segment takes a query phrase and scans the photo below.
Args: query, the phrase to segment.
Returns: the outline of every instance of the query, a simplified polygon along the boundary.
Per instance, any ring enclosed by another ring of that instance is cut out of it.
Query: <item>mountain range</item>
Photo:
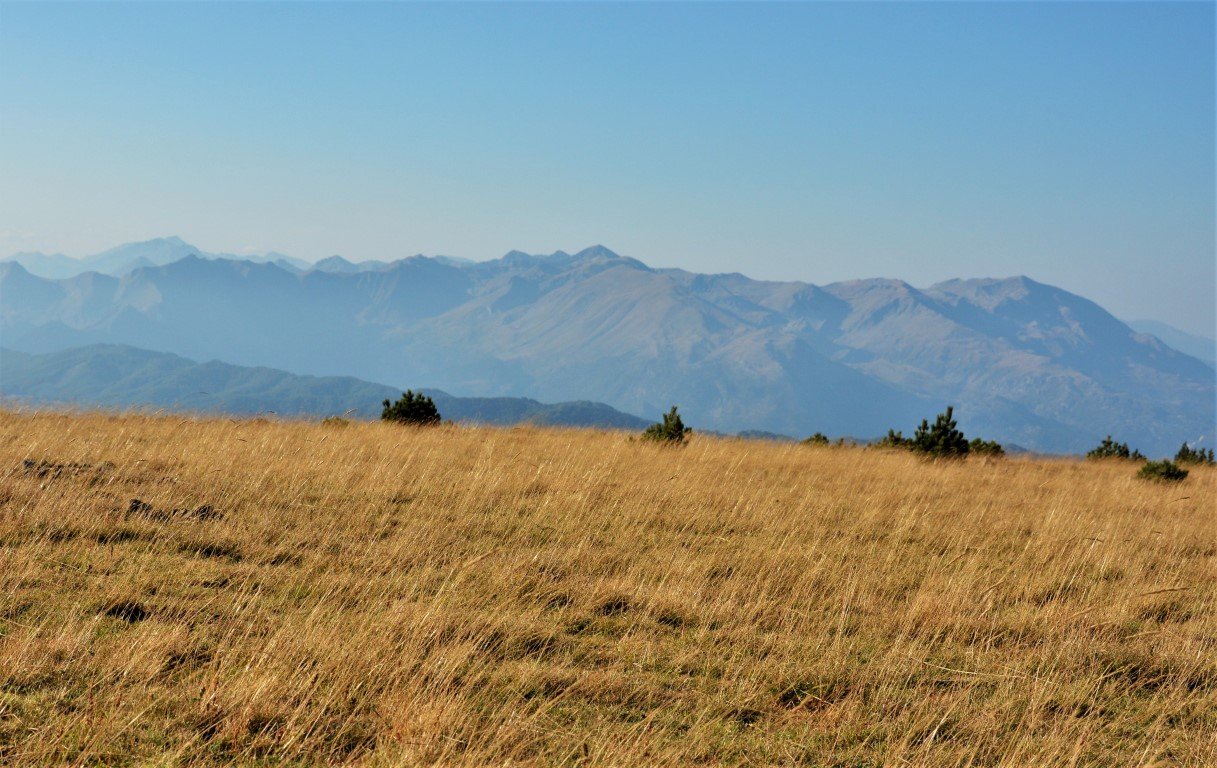
[[[119,345],[94,345],[38,355],[0,348],[0,394],[7,400],[34,405],[46,404],[112,408],[154,407],[180,412],[252,415],[271,413],[283,417],[342,415],[353,418],[378,418],[383,399],[397,400],[400,389],[349,377],[318,377],[293,374],[269,368],[236,366],[216,361],[200,363],[175,355]],[[525,398],[463,398],[438,390],[425,390],[446,420],[497,425],[527,424],[628,429],[642,429],[651,422],[600,403],[582,401],[546,404]]]
[[[248,261],[255,263],[272,263],[290,272],[299,273],[312,270],[328,272],[351,273],[378,270],[389,266],[392,262],[375,260],[352,262],[336,254],[311,264],[305,260],[272,251],[260,254],[240,255],[229,253],[208,253],[174,236],[124,244],[83,258],[73,258],[60,253],[18,252],[4,261],[17,263],[33,275],[53,279],[62,279],[93,272],[114,276],[122,276],[141,267],[166,265],[189,255],[208,260]],[[439,256],[434,258],[444,263],[469,264],[468,260]]]
[[[175,236],[124,244],[97,254],[78,259],[61,254],[47,254],[39,252],[23,252],[15,254],[5,261],[17,263],[33,275],[53,279],[71,278],[84,273],[93,272],[114,276],[122,276],[138,268],[168,264],[188,256],[210,259],[245,260],[257,263],[273,263],[290,271],[302,271],[311,268],[308,262],[271,251],[265,254],[240,256],[226,253],[207,253]]]
[[[143,264],[117,275],[88,272],[58,279],[36,276],[19,261],[0,264],[0,333],[7,348],[38,354],[97,343],[122,344],[181,355],[322,376],[350,375],[403,387],[431,387],[468,396],[526,396],[548,401],[596,399],[624,411],[652,416],[677,403],[692,426],[721,431],[764,430],[784,434],[879,435],[891,427],[908,431],[919,421],[953,403],[965,432],[1051,452],[1081,452],[1109,433],[1150,453],[1172,452],[1182,440],[1212,444],[1215,416],[1214,368],[1126,325],[1086,298],[1025,278],[952,280],[922,289],[888,278],[819,285],[653,268],[597,245],[574,254],[532,255],[514,251],[500,259],[477,263],[421,256],[355,265],[342,259],[308,269],[279,260],[230,259],[192,252],[162,264]]]

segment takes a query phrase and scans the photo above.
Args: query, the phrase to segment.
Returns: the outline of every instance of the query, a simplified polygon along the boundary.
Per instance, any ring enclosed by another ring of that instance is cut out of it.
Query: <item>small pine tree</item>
[[[1137,473],[1138,478],[1161,482],[1179,482],[1186,478],[1189,473],[1170,460],[1163,459],[1158,461],[1148,461]]]
[[[391,421],[401,423],[426,426],[440,423],[441,417],[432,399],[420,393],[415,393],[411,390],[407,390],[398,401],[392,403],[387,399],[383,400],[382,420]]]
[[[948,406],[945,412],[938,415],[934,424],[930,425],[927,420],[923,420],[912,438],[912,448],[919,452],[925,453],[936,458],[948,458],[963,457],[969,452],[970,446],[963,433],[957,429],[957,424],[953,417],[953,406]]]
[[[830,444],[829,438],[825,435],[818,431],[802,442],[808,445],[825,446]]]
[[[673,406],[668,413],[664,414],[661,421],[648,427],[643,434],[643,439],[658,441],[668,444],[683,444],[692,429],[685,426],[678,412],[677,406]]]
[[[1144,456],[1138,451],[1131,451],[1127,443],[1115,442],[1109,434],[1099,445],[1087,452],[1086,457],[1092,459],[1107,459],[1112,458],[1138,460],[1144,460]]]
[[[1213,449],[1193,449],[1185,441],[1175,456],[1174,461],[1180,464],[1190,464],[1211,465],[1215,463],[1214,454]]]

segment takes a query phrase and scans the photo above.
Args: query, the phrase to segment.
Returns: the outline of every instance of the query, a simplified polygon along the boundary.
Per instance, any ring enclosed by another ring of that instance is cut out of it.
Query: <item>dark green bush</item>
[[[418,425],[432,425],[437,424],[442,420],[439,412],[431,398],[420,393],[415,393],[411,390],[407,390],[397,402],[391,404],[388,399],[383,401],[382,420]]]
[[[912,439],[912,449],[936,458],[950,458],[963,457],[969,452],[970,446],[964,434],[957,429],[957,424],[953,417],[953,406],[948,406],[945,412],[938,415],[933,425],[924,419],[916,430]]]
[[[816,432],[811,436],[803,441],[803,443],[808,445],[825,446],[829,445],[830,441],[828,437],[820,432]]]
[[[1003,446],[999,443],[995,441],[987,441],[980,438],[974,438],[969,444],[969,452],[975,455],[999,457],[1004,456],[1005,452]]]
[[[1212,465],[1216,462],[1213,449],[1193,449],[1185,441],[1175,456],[1174,461],[1180,464],[1191,464]]]
[[[885,448],[912,448],[912,441],[904,437],[901,431],[890,429],[888,434],[874,444],[876,447]]]
[[[1146,458],[1138,451],[1134,450],[1130,451],[1128,444],[1115,442],[1109,434],[1098,446],[1087,452],[1086,457],[1092,459],[1103,459],[1114,458],[1142,461]]]
[[[1163,459],[1158,461],[1149,461],[1139,470],[1137,476],[1143,479],[1162,482],[1179,482],[1186,478],[1189,473],[1170,460]]]
[[[986,456],[998,457],[1006,455],[1000,443],[976,438],[969,442],[962,432],[957,428],[957,423],[953,416],[953,406],[948,406],[945,411],[937,416],[933,424],[923,419],[911,438],[906,438],[901,431],[890,429],[886,435],[875,443],[875,447],[908,449],[935,458],[961,458],[971,453]]]
[[[670,444],[683,444],[692,429],[684,425],[676,406],[673,406],[669,412],[663,415],[661,422],[649,426],[642,435],[644,439],[658,441]]]

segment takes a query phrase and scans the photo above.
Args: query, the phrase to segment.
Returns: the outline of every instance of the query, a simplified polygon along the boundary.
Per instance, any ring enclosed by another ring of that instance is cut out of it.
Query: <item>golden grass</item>
[[[258,764],[935,765],[1217,765],[1217,472],[1201,467],[1176,486],[1138,481],[1132,464],[1017,459],[930,464],[908,454],[697,438],[685,449],[666,449],[619,434],[568,430],[436,428],[0,412],[0,764]]]

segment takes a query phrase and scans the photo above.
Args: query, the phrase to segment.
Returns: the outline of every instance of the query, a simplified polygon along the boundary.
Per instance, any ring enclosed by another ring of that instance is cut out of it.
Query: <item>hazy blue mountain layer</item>
[[[272,252],[255,256],[205,252],[177,237],[166,237],[146,241],[124,244],[100,253],[78,259],[59,254],[46,254],[38,252],[24,252],[14,254],[3,261],[18,263],[31,274],[52,279],[70,278],[89,272],[96,272],[113,276],[121,276],[141,267],[169,264],[187,256],[196,256],[207,259],[221,259],[273,263],[289,271],[304,271],[310,268],[309,262]]]
[[[1217,339],[1192,334],[1162,322],[1151,320],[1136,320],[1126,323],[1135,331],[1154,335],[1169,346],[1207,363],[1211,367],[1217,367]]]
[[[198,363],[176,355],[117,345],[95,345],[36,355],[0,348],[0,397],[33,404],[70,404],[116,408],[139,407],[191,412],[214,412],[242,415],[273,413],[284,417],[343,415],[354,418],[378,418],[384,398],[397,400],[402,390],[349,377],[318,377],[292,374],[271,368],[237,366],[218,362]],[[425,392],[434,399],[444,419],[502,425],[525,423],[586,427],[641,429],[651,422],[592,401],[546,404],[525,398],[461,398],[431,388]]]
[[[909,432],[920,419],[954,403],[964,431],[1045,451],[1078,452],[1110,433],[1155,455],[1172,451],[1184,440],[1213,443],[1215,390],[1213,368],[1125,325],[1089,300],[1027,278],[956,280],[921,289],[893,280],[861,280],[823,286],[656,269],[598,246],[575,254],[530,255],[518,252],[484,263],[413,257],[358,270],[332,261],[335,271],[290,269],[271,263],[186,257],[165,265],[139,267],[120,277],[88,273],[61,280],[40,279],[14,263],[0,265],[0,328],[5,346],[35,353],[105,342],[318,375],[345,375],[480,396],[530,396],[549,401],[591,398],[632,413],[656,414],[677,403],[691,426],[727,432],[762,430],[786,434],[878,435],[893,427]]]
[[[273,263],[290,272],[302,272],[312,270],[327,272],[350,273],[379,270],[389,266],[391,262],[375,260],[351,262],[338,255],[331,256],[311,264],[303,260],[275,252],[256,255],[239,255],[227,253],[209,253],[176,237],[165,237],[151,240],[124,244],[100,253],[82,258],[74,258],[61,254],[47,254],[39,252],[25,252],[15,253],[1,262],[16,262],[32,274],[45,278],[60,279],[72,277],[89,272],[97,272],[113,276],[122,276],[140,267],[166,265],[190,255],[211,260],[249,261],[256,263]],[[473,262],[447,257],[436,257],[446,263],[467,264]]]

